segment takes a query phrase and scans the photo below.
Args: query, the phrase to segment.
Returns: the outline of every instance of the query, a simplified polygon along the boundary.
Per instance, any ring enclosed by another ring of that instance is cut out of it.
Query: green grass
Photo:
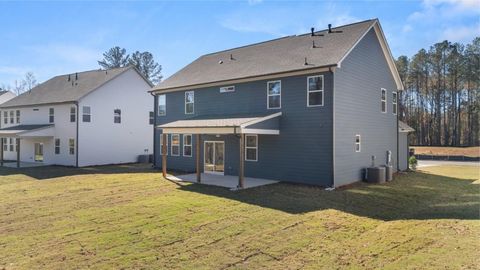
[[[480,185],[473,183],[479,179],[479,167],[430,167],[420,172],[397,175],[393,182],[382,185],[358,184],[351,188],[329,192],[315,187],[286,184],[278,184],[236,192],[221,188],[192,184],[178,184],[162,179],[159,172],[140,166],[114,166],[83,169],[52,167],[21,169],[0,168],[0,269],[122,269],[266,269],[427,269],[479,269],[480,231]]]

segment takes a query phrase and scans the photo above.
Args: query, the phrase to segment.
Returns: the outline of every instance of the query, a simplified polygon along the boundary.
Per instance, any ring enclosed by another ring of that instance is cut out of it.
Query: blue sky
[[[124,47],[130,52],[136,50],[152,52],[158,62],[163,65],[163,77],[168,77],[202,54],[244,45],[288,35],[307,33],[312,26],[322,30],[331,22],[334,26],[372,18],[379,18],[394,56],[405,55],[411,56],[420,49],[445,39],[456,42],[469,42],[476,36],[480,36],[480,1],[476,0],[374,1],[270,1],[266,0],[224,1],[153,1],[139,2],[127,1],[119,2],[105,1],[99,2],[45,1],[23,2],[0,1],[0,84],[13,84],[15,79],[21,79],[27,71],[32,71],[40,82],[56,75],[97,68],[103,52],[114,46]]]

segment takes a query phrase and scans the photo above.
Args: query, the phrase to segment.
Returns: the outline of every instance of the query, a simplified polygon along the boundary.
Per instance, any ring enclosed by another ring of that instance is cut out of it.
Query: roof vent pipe
[[[307,58],[306,56],[304,59],[304,65],[308,65]]]
[[[314,36],[314,27],[311,27],[311,36]]]
[[[76,73],[75,76],[75,80],[78,80],[78,73]]]
[[[332,29],[331,28],[332,25],[330,24],[328,24],[328,33],[332,33]]]
[[[71,79],[71,75],[69,73],[68,78],[67,82],[68,81],[72,80]]]
[[[233,58],[233,54],[230,54],[230,60],[236,60]]]

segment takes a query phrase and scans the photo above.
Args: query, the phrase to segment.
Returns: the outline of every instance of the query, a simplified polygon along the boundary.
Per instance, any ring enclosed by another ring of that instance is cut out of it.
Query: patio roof
[[[414,129],[405,123],[405,122],[400,121],[399,120],[398,125],[399,132],[404,132],[406,133],[415,131],[415,129]]]
[[[157,128],[161,128],[164,134],[178,133],[185,134],[262,134],[279,135],[279,117],[283,114],[280,112],[272,114],[268,115],[245,116],[213,117],[192,118],[185,120],[179,120],[157,126]]]
[[[19,138],[28,137],[53,137],[54,133],[54,124],[43,124],[41,125],[19,125],[0,129],[0,137],[21,137]]]

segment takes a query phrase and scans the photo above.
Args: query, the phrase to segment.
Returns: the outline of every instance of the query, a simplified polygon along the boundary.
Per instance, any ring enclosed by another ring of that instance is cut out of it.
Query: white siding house
[[[137,161],[139,155],[153,153],[153,127],[148,120],[153,107],[152,99],[148,91],[152,85],[133,67],[107,70],[97,70],[57,76],[0,106],[2,127],[0,133],[4,161],[34,162],[48,165],[83,166],[128,163]],[[21,148],[17,153],[17,140]]]

